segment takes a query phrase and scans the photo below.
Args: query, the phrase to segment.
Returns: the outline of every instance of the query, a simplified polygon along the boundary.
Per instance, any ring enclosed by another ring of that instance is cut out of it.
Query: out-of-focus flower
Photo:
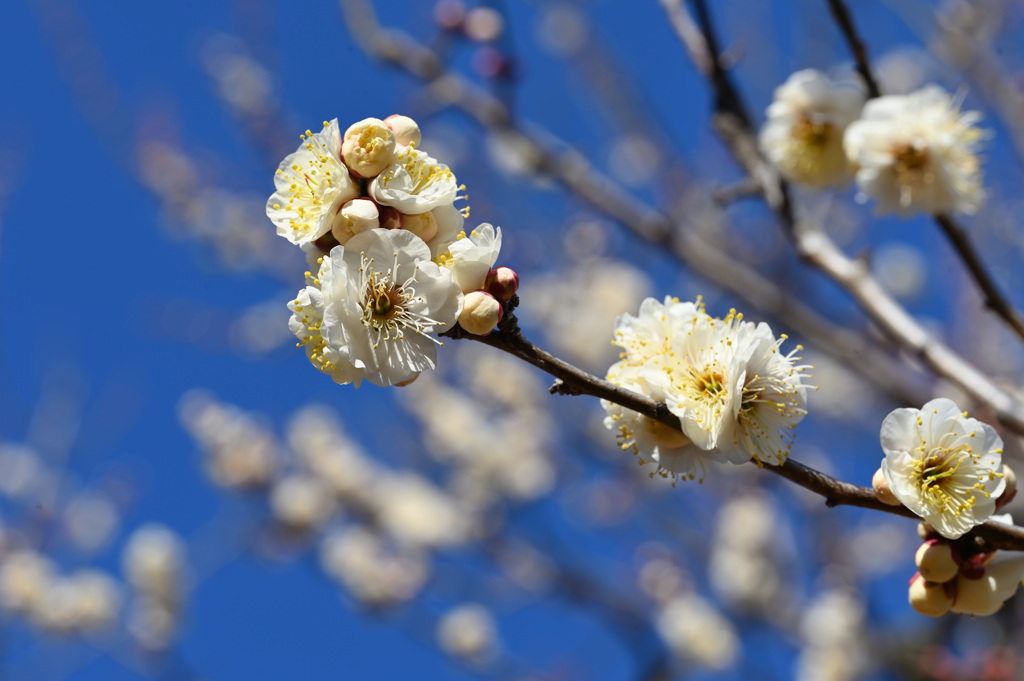
[[[730,622],[721,615],[710,603],[698,596],[692,594],[673,598],[667,602],[657,615],[655,623],[658,632],[673,654],[682,661],[715,670],[726,670],[734,663],[740,651],[740,641],[737,633]]]
[[[183,396],[179,407],[181,422],[197,441],[205,455],[204,463],[210,477],[218,484],[228,488],[259,488],[268,482],[277,466],[278,446],[273,434],[256,418],[231,405],[219,402],[205,391],[193,390]]]
[[[743,495],[728,500],[719,510],[711,538],[708,571],[712,588],[720,598],[739,610],[767,615],[778,613],[782,605],[790,601],[787,594],[789,586],[780,559],[781,538],[786,536],[786,529],[777,511],[767,498],[759,495]]]
[[[336,506],[328,488],[320,479],[303,474],[292,474],[275,482],[270,493],[270,505],[275,517],[288,528],[301,532],[305,532],[315,529],[330,517]]]
[[[342,143],[337,118],[325,123],[323,130],[314,134],[307,130],[298,149],[283,160],[275,175],[275,192],[267,201],[267,215],[276,226],[279,235],[298,245],[312,242],[330,232],[339,207],[359,195],[359,188],[340,158]]]
[[[32,621],[43,630],[58,634],[84,633],[104,628],[116,618],[120,603],[120,595],[116,584],[112,578],[100,572],[90,570],[76,573],[68,577],[55,580],[30,613]]]
[[[451,656],[472,662],[481,662],[493,654],[497,647],[497,634],[495,621],[489,610],[479,604],[464,604],[449,611],[439,621],[437,629],[437,639],[441,649]]]
[[[897,409],[887,416],[881,427],[881,445],[886,455],[880,465],[890,490],[905,506],[928,522],[935,530],[948,539],[956,539],[988,518],[994,512],[996,498],[1002,493],[1005,484],[1002,469],[1002,440],[991,426],[968,417],[950,399],[940,398],[926,403],[920,410],[907,408]]]
[[[416,214],[429,211],[443,205],[449,205],[454,202],[459,188],[454,175],[448,167],[427,154],[411,146],[397,146],[393,164],[382,171],[370,184],[369,194],[378,203],[396,208],[403,214]]]
[[[346,586],[353,597],[372,605],[384,606],[402,602],[415,597],[428,576],[428,565],[420,554],[403,550],[386,543],[376,535],[362,528],[351,528],[333,532],[324,538],[320,551],[321,563],[325,572]]]
[[[612,347],[607,341],[607,333],[622,310],[636,309],[651,286],[651,282],[643,272],[626,263],[612,260],[595,260],[568,270],[561,270],[554,274],[532,277],[524,285],[519,295],[525,303],[521,313],[535,320],[545,333],[557,354],[586,367],[604,371],[614,356]]]
[[[458,545],[471,538],[477,529],[473,517],[469,515],[448,496],[427,480],[411,472],[382,476],[373,487],[374,510],[381,529],[401,545],[416,549],[426,549]]]
[[[428,247],[422,240],[407,231],[375,229],[355,235],[345,246],[337,246],[323,262],[319,273],[323,310],[320,335],[334,354],[322,356],[330,358],[332,377],[339,383],[354,382],[357,388],[364,378],[377,385],[387,386],[410,380],[422,371],[434,368],[438,341],[431,335],[452,327],[462,309],[463,294],[448,274],[431,261]]]
[[[824,187],[846,183],[852,174],[843,148],[843,136],[847,126],[858,117],[865,100],[862,90],[854,84],[834,83],[819,71],[808,69],[793,73],[786,82],[776,89],[773,102],[766,111],[767,119],[760,133],[759,142],[767,157],[787,179],[814,187]]]
[[[134,532],[126,545],[122,556],[123,570],[129,584],[143,595],[164,602],[175,602],[179,600],[183,586],[185,563],[185,548],[181,539],[167,527],[156,524],[150,524],[141,527]]]
[[[56,569],[49,559],[39,554],[28,551],[17,551],[6,556],[0,566],[0,604],[5,609],[13,612],[26,613],[37,607],[51,586],[56,576]]]
[[[843,588],[835,588],[825,592],[804,611],[800,628],[806,644],[798,658],[795,678],[799,681],[853,681],[862,677],[867,658],[864,639],[864,612],[861,600],[857,595]]]
[[[866,103],[861,119],[850,124],[843,141],[848,160],[856,166],[856,181],[861,195],[876,200],[878,212],[905,215],[951,211],[971,214],[977,211],[984,197],[977,147],[985,134],[975,125],[981,116],[976,112],[961,113],[958,100],[934,84],[910,94],[879,97]]]
[[[397,146],[395,136],[390,127],[385,122],[375,118],[367,118],[350,126],[346,131],[342,140],[341,157],[347,167],[356,177],[371,178],[376,176],[393,163]]]

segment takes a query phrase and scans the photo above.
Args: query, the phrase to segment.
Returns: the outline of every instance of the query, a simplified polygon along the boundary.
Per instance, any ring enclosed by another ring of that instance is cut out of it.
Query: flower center
[[[801,140],[807,147],[821,148],[827,145],[833,134],[834,126],[828,123],[815,122],[804,116],[794,125],[792,133],[794,138]]]
[[[894,168],[900,184],[912,184],[923,175],[929,163],[929,156],[927,148],[919,149],[909,143],[898,147],[893,151],[894,161]]]

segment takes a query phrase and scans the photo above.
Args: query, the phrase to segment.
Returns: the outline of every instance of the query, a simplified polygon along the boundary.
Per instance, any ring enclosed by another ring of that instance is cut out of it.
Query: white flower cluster
[[[972,214],[978,210],[984,197],[977,147],[985,134],[976,126],[981,114],[960,111],[960,100],[933,84],[909,94],[881,96],[864,103],[864,94],[854,85],[833,82],[817,70],[809,69],[794,73],[776,92],[760,134],[760,144],[766,156],[787,179],[816,188],[845,185],[854,177],[861,200],[874,199],[878,214],[894,213],[903,216],[921,213],[958,212]]]
[[[621,359],[608,370],[608,381],[665,403],[669,411],[679,419],[679,430],[607,401],[602,402],[608,415],[604,425],[617,432],[622,448],[656,461],[661,476],[686,479],[703,478],[706,461],[716,460],[739,464],[750,460],[780,466],[789,454],[795,427],[806,413],[805,365],[797,365],[799,347],[785,355],[779,349],[786,336],[777,339],[767,324],[746,322],[733,310],[724,320],[709,316],[701,302],[683,302],[667,297],[663,303],[649,297],[641,304],[639,316],[623,315],[616,321],[614,344],[622,348]]]
[[[298,149],[283,160],[275,175],[276,190],[267,201],[267,213],[280,235],[302,248],[318,271],[305,273],[308,283],[288,306],[293,313],[289,326],[314,366],[341,384],[353,383],[358,387],[363,379],[382,386],[406,384],[424,370],[435,368],[437,337],[459,322],[465,331],[479,335],[489,333],[501,319],[503,305],[518,287],[518,277],[508,268],[493,269],[501,245],[501,231],[484,223],[467,238],[461,229],[468,210],[453,207],[461,187],[448,167],[417,148],[421,137],[418,125],[408,117],[396,115],[383,120],[369,118],[350,126],[342,136],[337,120],[323,123],[323,129],[315,134],[307,130]]]

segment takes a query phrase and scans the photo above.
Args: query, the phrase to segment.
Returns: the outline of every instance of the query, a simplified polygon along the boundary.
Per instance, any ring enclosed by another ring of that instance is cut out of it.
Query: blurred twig
[[[869,97],[874,98],[882,95],[871,67],[866,46],[857,31],[849,11],[843,0],[828,0],[829,7],[832,15],[841,31],[854,56],[857,70],[866,85]]]

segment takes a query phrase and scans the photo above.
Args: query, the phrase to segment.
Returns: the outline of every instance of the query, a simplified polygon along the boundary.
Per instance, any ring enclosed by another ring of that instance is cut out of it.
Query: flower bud
[[[371,178],[376,176],[392,164],[396,146],[395,135],[384,122],[375,118],[367,118],[349,127],[345,133],[342,145],[342,159],[352,174],[362,178]]]
[[[492,295],[483,291],[474,291],[466,294],[463,311],[460,315],[458,321],[464,330],[471,334],[484,336],[490,333],[502,318],[503,312],[501,305]]]
[[[516,292],[519,286],[519,279],[517,273],[509,267],[502,266],[491,269],[484,280],[484,289],[498,300],[504,302],[509,300]]]
[[[922,544],[915,555],[915,562],[922,577],[929,582],[943,583],[954,579],[959,571],[959,553],[953,546],[946,542],[933,539]]]
[[[379,204],[377,204],[379,216],[379,227],[386,229],[398,229],[402,227],[403,216],[398,210],[393,207]]]
[[[996,508],[998,509],[1010,503],[1014,498],[1016,494],[1016,475],[1012,469],[1007,465],[1003,463],[1003,470],[1005,485],[1004,490],[996,501]]]
[[[378,206],[372,201],[368,199],[354,199],[342,205],[341,209],[335,217],[332,227],[331,233],[339,244],[343,245],[353,236],[358,233],[380,227]]]
[[[433,213],[428,211],[428,212],[420,214],[402,216],[401,221],[401,228],[407,230],[419,237],[425,242],[429,242],[438,232],[438,225]]]
[[[933,617],[940,617],[949,612],[955,602],[955,594],[943,584],[926,581],[920,574],[915,574],[910,583],[908,591],[908,600],[911,606],[920,614]]]
[[[937,538],[941,536],[926,522],[922,520],[918,524],[917,531],[920,538],[925,541]]]
[[[982,574],[979,578],[974,578],[961,574],[956,581],[956,597],[952,610],[958,613],[985,616],[993,614],[1001,608],[1003,601],[997,598],[995,580],[986,574]]]
[[[1004,602],[1014,595],[1024,578],[1024,556],[1014,553],[999,552],[980,556],[980,564],[984,566],[973,575],[962,569],[956,581],[957,593],[953,611],[959,613],[978,615],[990,615],[999,610]]]
[[[879,500],[888,505],[898,506],[902,504],[895,496],[890,489],[881,468],[879,468],[874,475],[872,479],[872,486]]]
[[[421,133],[418,124],[412,119],[406,116],[395,114],[384,119],[384,122],[393,133],[398,144],[407,146],[412,145],[419,146],[421,141]]]

